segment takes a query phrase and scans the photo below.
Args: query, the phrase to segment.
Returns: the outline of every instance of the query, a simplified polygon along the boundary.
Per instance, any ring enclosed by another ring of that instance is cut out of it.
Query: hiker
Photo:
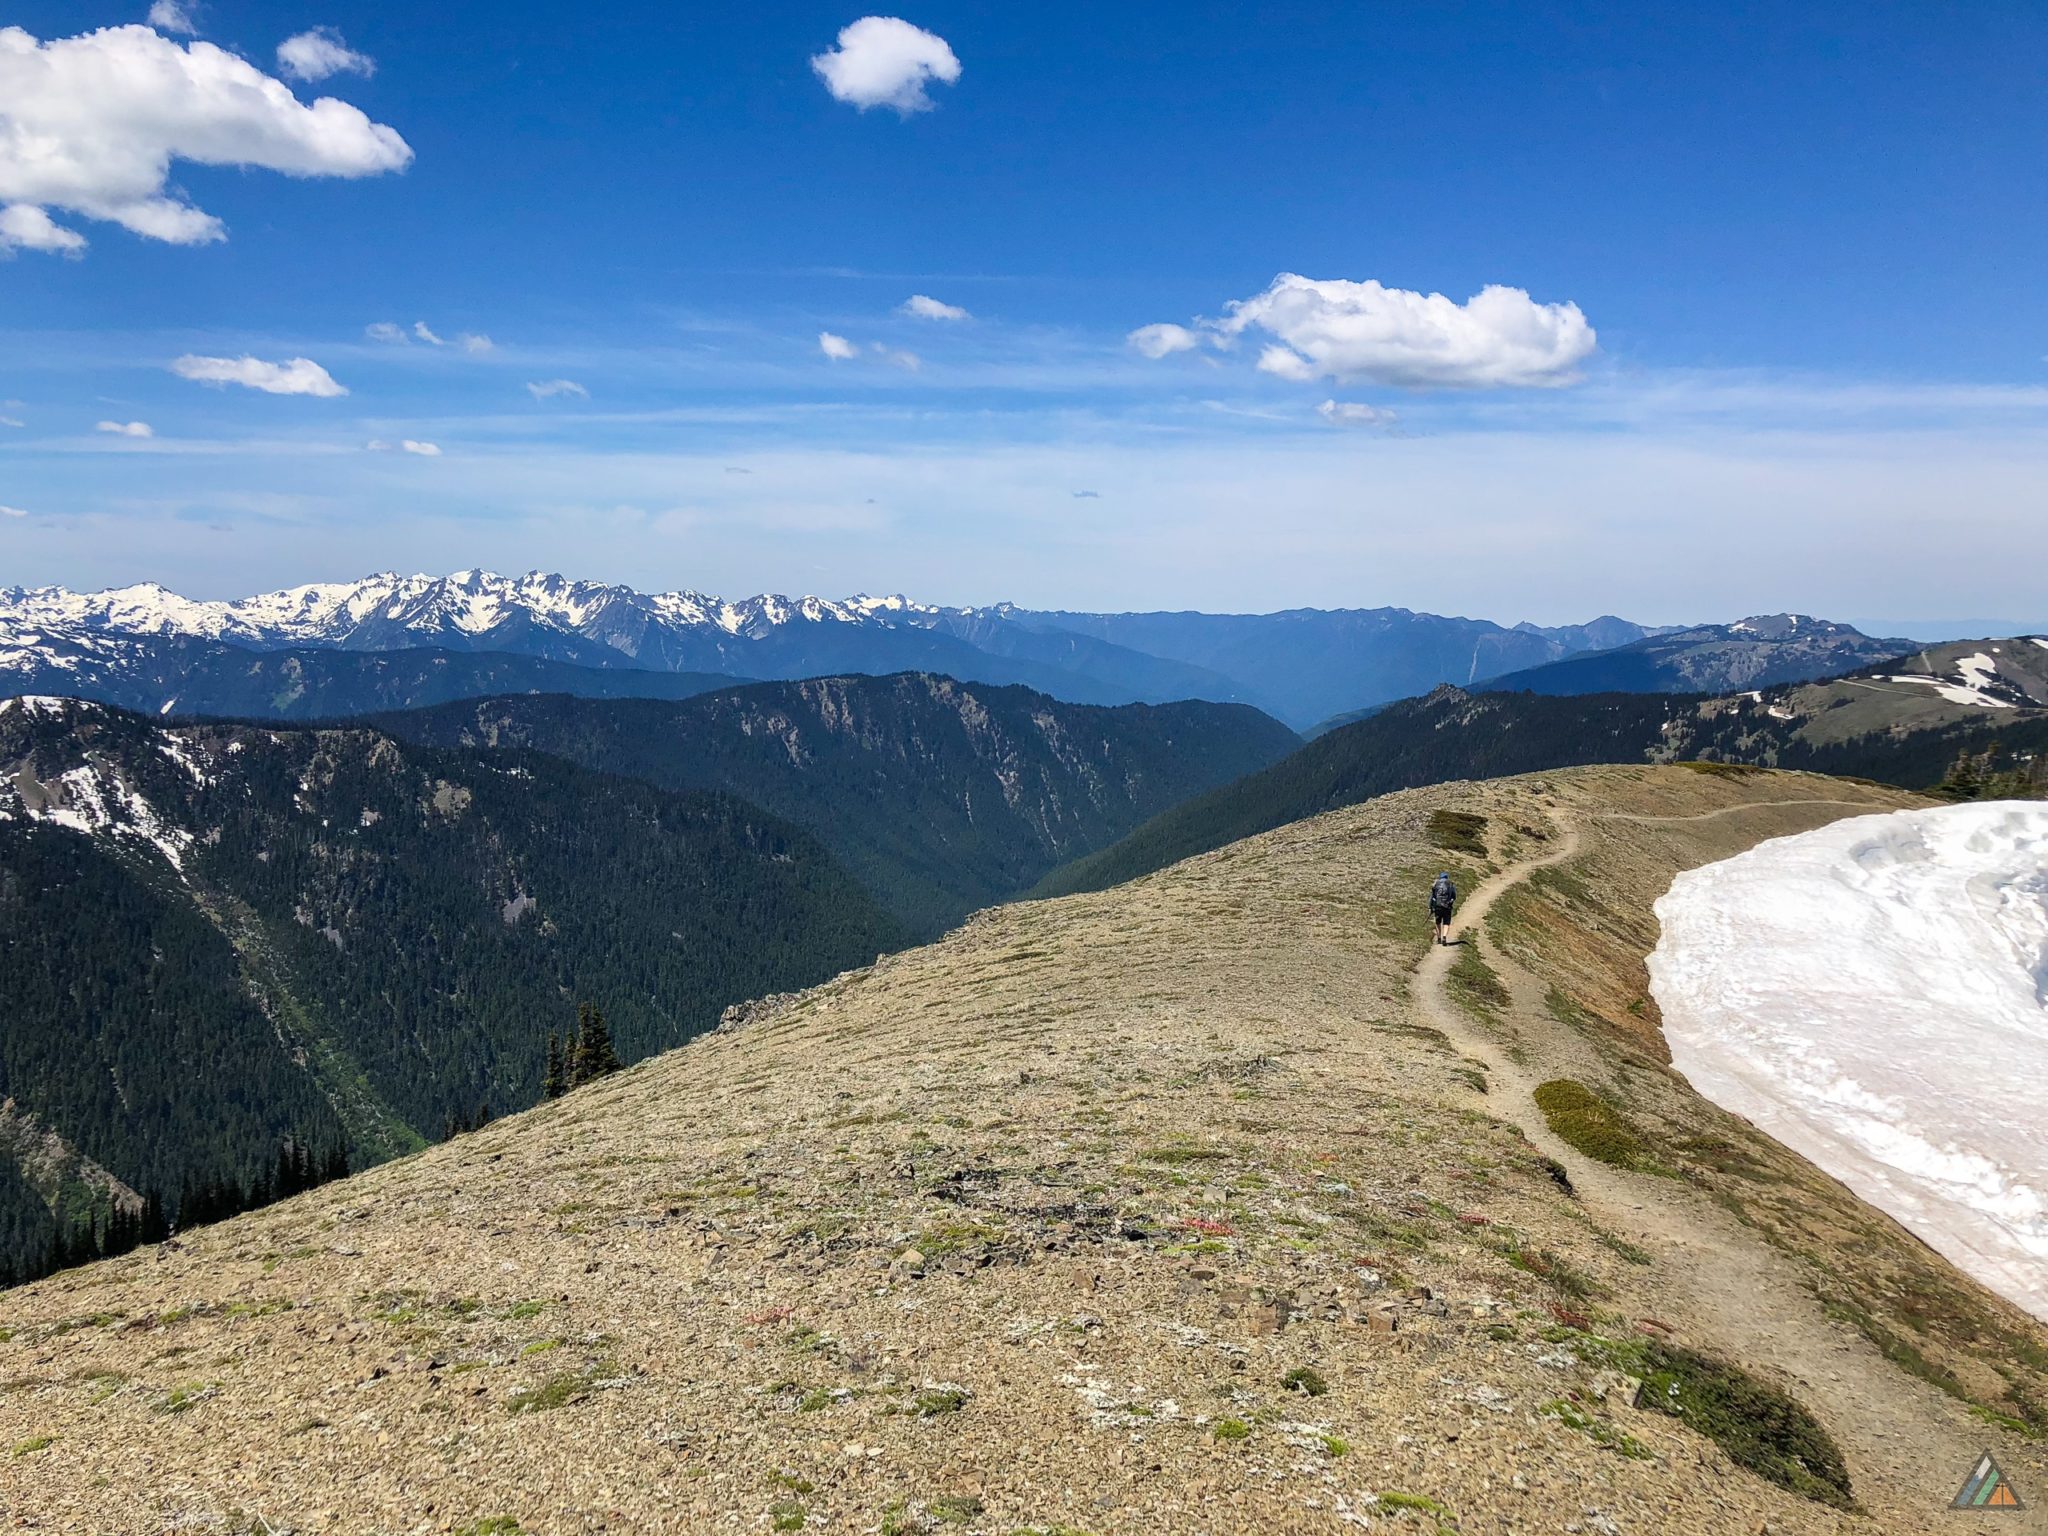
[[[1448,933],[1457,897],[1456,891],[1448,871],[1439,873],[1430,891],[1429,904],[1435,932],[1434,942],[1440,946],[1448,943]]]

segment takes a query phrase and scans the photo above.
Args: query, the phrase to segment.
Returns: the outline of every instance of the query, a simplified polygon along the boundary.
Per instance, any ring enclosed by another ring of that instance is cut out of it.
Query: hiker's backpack
[[[1454,904],[1456,897],[1455,888],[1447,876],[1440,875],[1434,883],[1431,893],[1431,906],[1441,909],[1448,909]]]

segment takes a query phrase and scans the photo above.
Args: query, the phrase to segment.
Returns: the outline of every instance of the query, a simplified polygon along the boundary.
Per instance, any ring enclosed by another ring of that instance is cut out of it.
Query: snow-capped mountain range
[[[277,714],[350,713],[463,696],[470,672],[483,690],[677,695],[675,682],[654,683],[648,674],[764,679],[925,671],[977,683],[1026,685],[1072,703],[1113,704],[1191,699],[1253,703],[1297,728],[1452,682],[1464,686],[1669,634],[1608,615],[1583,625],[1547,628],[1391,609],[1294,610],[1264,615],[1043,612],[1002,604],[981,608],[932,606],[901,595],[831,599],[766,594],[736,601],[687,590],[654,593],[534,571],[519,577],[469,569],[444,576],[383,573],[348,582],[310,584],[233,600],[192,600],[153,582],[88,594],[53,586],[0,588],[0,694],[67,692],[149,711]],[[1846,669],[1806,639],[1855,633],[1798,619],[1800,657],[1785,676],[1818,676]],[[1786,645],[1782,620],[1750,620],[1721,634],[1739,651]],[[391,660],[342,664],[340,654]]]

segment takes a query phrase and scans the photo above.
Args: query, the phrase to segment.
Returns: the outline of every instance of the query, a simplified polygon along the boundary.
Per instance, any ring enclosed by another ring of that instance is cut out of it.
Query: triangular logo
[[[1986,1451],[1952,1502],[1951,1508],[2018,1512],[2025,1507],[1995,1459]]]

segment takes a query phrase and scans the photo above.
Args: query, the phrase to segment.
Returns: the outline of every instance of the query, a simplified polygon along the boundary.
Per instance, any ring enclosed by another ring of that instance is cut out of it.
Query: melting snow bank
[[[2048,1318],[2048,863],[2048,804],[1996,802],[1851,818],[1681,875],[1656,907],[1663,934],[1648,968],[1675,1064],[1704,1096],[1750,1120],[1894,1217],[1967,1272],[2039,1317]]]

